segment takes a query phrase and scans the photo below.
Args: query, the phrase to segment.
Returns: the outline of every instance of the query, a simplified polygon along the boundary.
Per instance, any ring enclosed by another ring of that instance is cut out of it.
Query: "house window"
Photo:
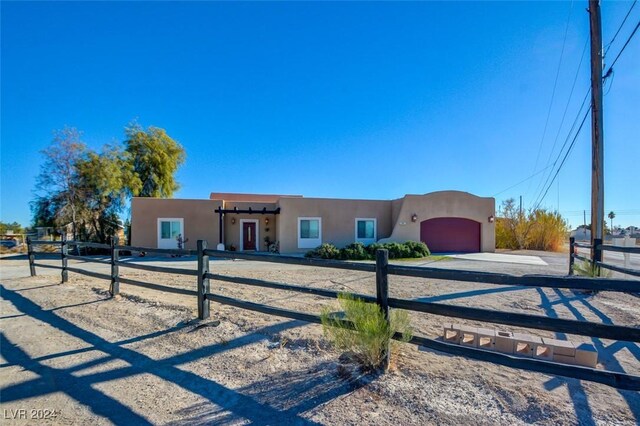
[[[322,243],[322,231],[321,218],[317,217],[302,217],[298,219],[298,248],[314,248],[318,246]]]
[[[158,248],[165,248],[170,249],[177,248],[177,236],[181,234],[183,238],[185,237],[184,232],[184,218],[158,218],[157,227],[158,225]]]
[[[374,243],[377,239],[377,220],[374,218],[357,218],[355,221],[355,241],[367,244]]]
[[[161,239],[175,239],[181,232],[181,221],[161,221]]]

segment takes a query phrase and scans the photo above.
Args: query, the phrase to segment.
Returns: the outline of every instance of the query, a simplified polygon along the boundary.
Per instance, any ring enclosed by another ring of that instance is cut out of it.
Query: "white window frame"
[[[377,240],[377,218],[355,218],[354,224],[355,230],[354,234],[355,238],[355,242],[366,244],[364,245],[375,243]],[[373,238],[358,238],[358,221],[374,221],[374,234]]]
[[[315,248],[322,244],[322,217],[298,217],[297,226],[297,231],[298,249],[310,249]],[[318,238],[301,238],[301,220],[318,220]]]
[[[260,223],[259,219],[240,219],[240,250],[244,252],[244,228],[243,223],[256,223],[256,236],[255,247],[256,245],[255,252],[260,251],[260,246],[259,231]]]
[[[185,238],[184,218],[157,218],[157,247],[162,248],[177,249],[177,241],[174,239],[161,239],[162,234],[161,223],[166,221],[171,222],[180,222],[180,227],[183,238]],[[176,246],[161,245],[161,241],[168,241],[173,240]]]

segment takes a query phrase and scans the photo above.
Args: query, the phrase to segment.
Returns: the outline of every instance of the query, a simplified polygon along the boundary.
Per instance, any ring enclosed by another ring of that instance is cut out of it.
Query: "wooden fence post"
[[[209,256],[204,254],[204,252],[207,248],[207,240],[197,240],[198,264],[197,300],[198,304],[198,318],[202,320],[210,318],[210,302],[205,295],[210,292],[210,287],[209,278],[205,277],[209,270]]]
[[[119,294],[119,268],[118,264],[119,258],[119,249],[116,248],[119,242],[118,236],[113,236],[111,239],[111,248],[110,246],[111,254],[111,283],[110,288],[111,298]]]
[[[575,248],[575,237],[570,237],[570,241],[569,262],[569,270],[568,275],[574,275],[574,264],[575,258],[574,258],[576,246]]]
[[[377,303],[381,309],[388,326],[391,327],[390,323],[388,297],[388,250],[384,249],[378,249],[376,252],[376,285]],[[387,342],[386,346],[383,350],[383,361],[382,366],[385,371],[388,369],[390,360],[390,342]]]
[[[67,271],[68,263],[68,257],[67,259],[68,251],[68,246],[66,236],[66,232],[63,229],[61,239],[61,259],[62,265],[61,278],[61,282],[64,283],[68,282],[68,269]]]
[[[602,254],[603,252],[602,247],[601,247],[603,242],[602,239],[596,238],[593,241],[593,257],[592,262],[597,272],[597,276],[600,276],[601,269],[598,265],[598,262],[602,262],[602,258],[603,258]]]
[[[30,272],[30,276],[36,276],[35,261],[35,256],[33,250],[33,246],[31,242],[31,237],[27,237],[27,243],[28,257]]]

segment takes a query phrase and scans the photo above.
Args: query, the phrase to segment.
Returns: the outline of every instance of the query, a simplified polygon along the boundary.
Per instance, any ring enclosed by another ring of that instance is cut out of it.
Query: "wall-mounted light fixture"
[[[265,218],[265,225],[269,225],[269,218]]]
[[[232,225],[236,223],[236,220],[234,216],[232,219],[231,217],[231,223]]]
[[[416,222],[418,218],[417,214],[415,212],[411,217],[412,222]]]
[[[494,216],[495,215],[490,215],[488,218],[488,222],[491,223],[493,223],[495,219]]]

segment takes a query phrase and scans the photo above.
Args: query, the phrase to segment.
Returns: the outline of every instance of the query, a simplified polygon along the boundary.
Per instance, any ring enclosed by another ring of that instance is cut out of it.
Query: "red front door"
[[[256,222],[243,222],[243,250],[256,250]]]

